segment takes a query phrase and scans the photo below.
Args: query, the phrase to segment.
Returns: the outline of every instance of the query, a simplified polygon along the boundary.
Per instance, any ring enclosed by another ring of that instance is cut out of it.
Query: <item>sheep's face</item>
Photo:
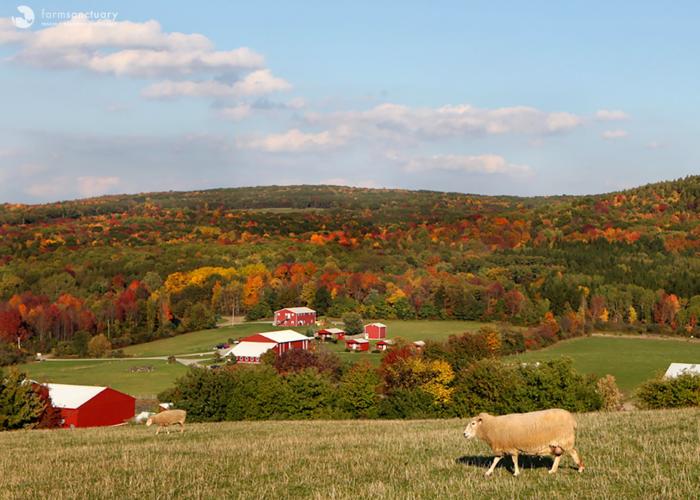
[[[154,423],[153,422],[152,418],[148,418],[146,422],[146,426],[150,426]]]
[[[482,418],[480,415],[479,417],[475,417],[470,420],[466,427],[464,431],[464,438],[471,439],[475,437],[479,428],[482,422]]]

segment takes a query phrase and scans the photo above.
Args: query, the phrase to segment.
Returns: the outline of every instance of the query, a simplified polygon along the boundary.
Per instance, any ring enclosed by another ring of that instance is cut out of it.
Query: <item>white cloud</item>
[[[343,178],[335,177],[337,178],[331,178],[320,180],[317,184],[323,185],[346,186],[354,187],[371,188],[376,188],[380,186],[375,180],[369,179],[357,181],[353,181]]]
[[[535,108],[523,106],[488,109],[477,108],[470,105],[445,106],[438,108],[412,108],[398,104],[385,103],[366,111],[333,113],[325,115],[311,113],[307,115],[307,120],[313,124],[324,124],[328,126],[341,124],[351,129],[358,135],[401,140],[408,136],[430,139],[471,135],[485,135],[518,134],[545,135],[565,132],[575,128],[582,124],[583,120],[574,114],[563,112],[548,113]]]
[[[596,112],[595,116],[598,121],[619,121],[628,119],[629,117],[624,111],[618,110],[611,110],[603,109]]]
[[[239,145],[245,148],[277,153],[280,152],[300,152],[326,150],[343,144],[345,140],[341,133],[337,133],[329,131],[324,131],[316,133],[305,133],[297,129],[292,129],[283,133],[277,134],[272,134],[265,137],[240,141]]]
[[[105,176],[101,177],[97,176],[82,176],[77,178],[78,191],[82,196],[89,197],[98,196],[109,192],[115,186],[119,185],[120,181],[119,177],[111,176]]]
[[[608,130],[604,131],[601,135],[602,138],[608,140],[613,140],[627,137],[628,135],[627,131],[620,129],[616,129],[614,130]]]
[[[404,168],[406,171],[413,172],[436,170],[453,171],[471,173],[496,174],[503,174],[511,176],[528,176],[533,173],[531,168],[527,165],[509,163],[503,156],[489,154],[475,156],[455,155],[436,155],[411,159],[405,163]]]
[[[221,108],[219,112],[222,117],[234,120],[241,120],[251,115],[252,111],[250,104],[236,104],[238,105]]]
[[[242,79],[231,84],[215,80],[195,81],[175,81],[169,80],[156,83],[143,90],[142,95],[146,97],[159,99],[181,97],[215,97],[219,98],[228,97],[252,96],[290,89],[291,85],[283,79],[273,76],[269,70],[258,70],[247,75]]]

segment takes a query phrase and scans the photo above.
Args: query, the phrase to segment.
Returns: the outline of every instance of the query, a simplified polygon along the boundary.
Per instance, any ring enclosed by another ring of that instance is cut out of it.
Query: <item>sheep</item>
[[[514,475],[519,476],[518,454],[541,455],[554,455],[554,462],[548,473],[552,474],[557,471],[561,457],[565,452],[569,453],[578,467],[578,472],[583,472],[584,465],[577,451],[574,447],[576,423],[573,416],[567,411],[562,409],[551,409],[527,413],[498,416],[482,413],[470,420],[465,429],[464,436],[469,439],[476,437],[486,442],[492,449],[495,455],[493,462],[485,474],[489,477],[504,454],[510,455],[514,465]]]
[[[186,417],[186,411],[182,410],[168,410],[152,415],[146,422],[146,426],[150,426],[155,423],[158,427],[156,434],[157,435],[164,426],[169,434],[171,425],[178,424],[180,425],[180,433],[184,432],[184,425]]]

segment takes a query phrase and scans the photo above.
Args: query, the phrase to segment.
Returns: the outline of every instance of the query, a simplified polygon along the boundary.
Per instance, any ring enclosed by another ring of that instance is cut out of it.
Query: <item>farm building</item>
[[[322,329],[317,332],[317,336],[323,340],[327,340],[331,338],[335,338],[339,340],[344,339],[345,335],[345,331],[337,328],[325,328],[327,329]]]
[[[421,340],[416,340],[418,341],[414,341],[413,344],[418,351],[422,351],[424,349],[426,345],[425,341]]]
[[[674,378],[680,375],[688,373],[693,374],[700,375],[700,364],[676,363],[671,363],[668,368],[664,375],[664,378]]]
[[[294,327],[299,326],[313,325],[316,321],[316,311],[307,307],[292,307],[290,308],[286,308],[275,311],[273,325],[278,326],[290,326]]]
[[[290,329],[281,331],[260,333],[242,338],[239,343],[223,353],[223,357],[231,355],[235,356],[238,363],[251,363],[255,364],[260,363],[260,357],[266,352],[272,349],[279,355],[291,349],[308,349],[310,345],[311,339]]]
[[[366,339],[382,339],[386,338],[386,332],[387,328],[385,324],[381,323],[372,323],[364,326],[364,335]]]
[[[370,342],[365,339],[350,339],[346,341],[346,347],[352,351],[369,351]]]
[[[393,341],[389,339],[385,340],[381,340],[376,343],[376,346],[377,350],[382,351],[386,351],[392,344],[393,346]]]
[[[63,420],[62,426],[66,428],[107,426],[120,424],[134,417],[135,411],[135,399],[131,396],[107,387],[60,384],[46,384],[53,406],[59,409]]]

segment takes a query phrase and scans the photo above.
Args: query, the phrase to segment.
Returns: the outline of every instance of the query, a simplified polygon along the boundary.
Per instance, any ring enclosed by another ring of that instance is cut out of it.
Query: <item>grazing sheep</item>
[[[549,473],[556,473],[563,453],[568,452],[577,464],[579,473],[583,471],[584,466],[574,446],[576,422],[568,411],[561,409],[550,409],[528,413],[497,416],[482,413],[470,420],[464,432],[464,436],[470,439],[476,437],[486,442],[493,450],[495,457],[486,475],[490,476],[505,453],[511,456],[515,469],[514,476],[519,475],[518,454],[539,455],[554,455],[554,461]]]
[[[169,434],[171,425],[180,424],[180,433],[184,432],[184,425],[186,417],[186,411],[182,410],[168,410],[152,415],[146,422],[146,426],[150,426],[155,423],[158,427],[156,434],[157,435],[164,426]]]

